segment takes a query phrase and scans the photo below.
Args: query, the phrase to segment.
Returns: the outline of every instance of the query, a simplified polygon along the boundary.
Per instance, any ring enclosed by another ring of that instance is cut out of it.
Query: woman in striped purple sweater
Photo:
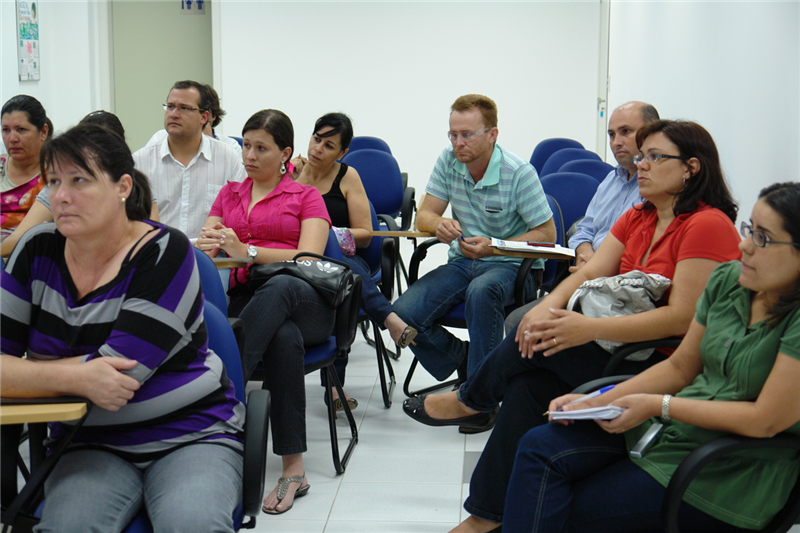
[[[46,504],[37,531],[120,531],[144,505],[156,531],[233,531],[231,513],[241,498],[243,407],[235,398],[220,358],[208,348],[199,278],[188,239],[179,231],[148,220],[152,196],[145,176],[133,168],[133,159],[123,140],[97,125],[79,125],[49,142],[42,150],[41,165],[48,183],[55,224],[40,224],[25,234],[2,273],[0,368],[4,397],[85,396],[95,404],[92,413],[45,484]],[[50,437],[57,438],[64,430],[64,424],[54,424]]]

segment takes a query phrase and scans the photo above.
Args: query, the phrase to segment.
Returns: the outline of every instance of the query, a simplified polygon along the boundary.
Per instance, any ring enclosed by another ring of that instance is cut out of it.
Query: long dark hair
[[[249,131],[262,129],[271,135],[279,149],[283,150],[288,146],[291,150],[288,160],[290,159],[293,152],[294,131],[292,123],[289,117],[281,111],[273,109],[266,109],[258,112],[251,116],[243,127],[242,136]]]
[[[127,145],[115,132],[96,124],[82,123],[55,137],[44,144],[40,153],[40,166],[43,176],[47,181],[47,169],[57,163],[68,161],[94,176],[92,165],[108,174],[113,183],[119,182],[124,173],[132,177],[132,187],[131,192],[125,203],[127,219],[132,220],[149,219],[152,206],[152,196],[147,176],[134,168],[134,161]]]
[[[790,234],[792,243],[800,243],[800,198],[800,183],[794,182],[786,182],[784,183],[776,183],[761,190],[758,198],[763,200],[769,207],[779,215],[782,221],[782,229]],[[785,317],[800,305],[800,283],[799,281],[791,291],[780,295],[777,302],[768,309],[770,317],[766,323],[771,327],[778,325]],[[800,252],[800,244],[793,244],[794,248]]]
[[[675,194],[676,200],[673,209],[675,216],[696,211],[701,201],[722,211],[735,223],[737,216],[738,207],[732,197],[721,169],[718,151],[713,139],[707,130],[695,122],[674,120],[659,120],[642,126],[638,131],[636,137],[637,145],[640,149],[646,138],[657,133],[662,133],[678,148],[680,156],[686,160],[696,158],[700,163],[700,169],[692,178],[686,181],[682,190]],[[654,207],[648,200],[642,208],[649,209]]]

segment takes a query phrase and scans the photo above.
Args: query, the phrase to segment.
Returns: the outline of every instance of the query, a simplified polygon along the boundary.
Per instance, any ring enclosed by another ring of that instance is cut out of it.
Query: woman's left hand
[[[217,222],[212,228],[204,228],[201,235],[208,239],[215,240],[214,246],[225,251],[229,257],[236,258],[247,257],[247,246],[240,241],[234,230],[225,226],[221,222]]]
[[[598,420],[597,423],[606,431],[610,433],[622,433],[631,429],[639,425],[646,420],[653,417],[661,415],[661,403],[664,395],[654,394],[631,394],[617,399],[610,405],[625,408],[625,411],[618,417],[611,420]]]
[[[577,312],[553,308],[549,312],[557,318],[540,322],[535,330],[529,334],[534,337],[536,343],[532,349],[537,352],[541,352],[545,357],[553,355],[567,348],[583,345],[597,338],[593,331],[593,320]]]

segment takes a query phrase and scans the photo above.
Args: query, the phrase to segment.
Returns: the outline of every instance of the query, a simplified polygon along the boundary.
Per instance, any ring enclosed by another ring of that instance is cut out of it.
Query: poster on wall
[[[19,81],[40,81],[40,74],[39,34],[38,11],[37,2],[32,0],[16,0],[17,11],[18,68]]]

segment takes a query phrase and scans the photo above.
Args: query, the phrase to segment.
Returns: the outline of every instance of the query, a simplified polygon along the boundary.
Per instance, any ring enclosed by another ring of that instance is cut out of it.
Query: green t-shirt
[[[705,290],[698,302],[695,319],[707,328],[700,346],[703,370],[690,385],[678,393],[677,397],[713,401],[755,401],[774,365],[778,352],[800,360],[800,310],[794,310],[774,328],[769,328],[763,321],[749,326],[751,292],[737,284],[742,263],[734,261],[719,265],[712,274]],[[783,506],[797,478],[800,467],[797,453],[783,450],[757,450],[730,455],[712,462],[696,477],[683,499],[707,514],[738,527],[755,529],[762,528]],[[671,420],[667,422],[657,442],[642,459],[631,459],[665,486],[682,460],[699,445],[726,433]],[[632,448],[651,424],[647,422],[625,433],[628,449]],[[800,421],[786,431],[800,436]]]

